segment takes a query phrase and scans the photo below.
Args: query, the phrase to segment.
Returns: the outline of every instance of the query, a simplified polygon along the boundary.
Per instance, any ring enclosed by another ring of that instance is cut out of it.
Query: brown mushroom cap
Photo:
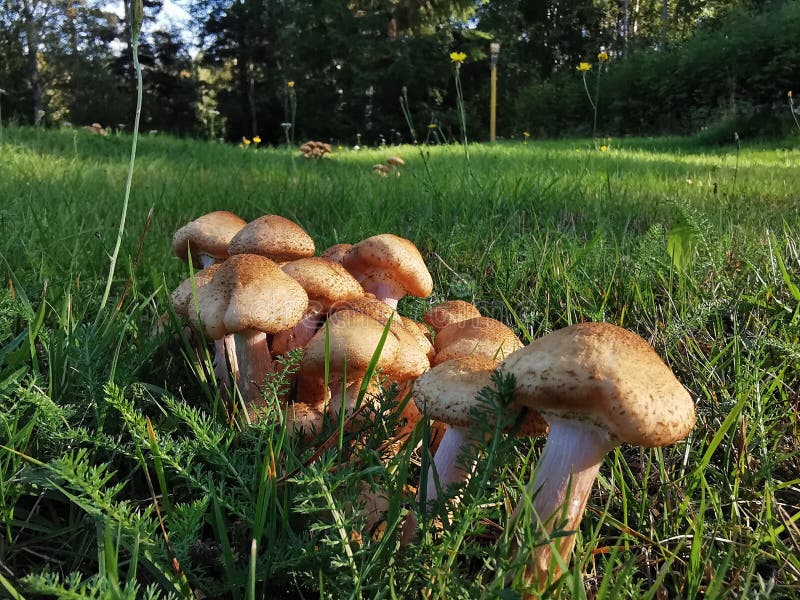
[[[386,159],[386,163],[391,166],[397,167],[401,167],[405,165],[405,161],[401,157],[397,156],[391,156]]]
[[[469,355],[480,355],[501,360],[522,347],[522,343],[509,327],[496,320],[488,317],[477,317],[450,324],[438,332],[434,340],[434,345],[437,352],[431,364],[440,364],[454,358]]]
[[[413,397],[420,411],[427,412],[427,417],[458,427],[471,427],[476,422],[472,412],[480,406],[476,399],[479,393],[484,387],[492,385],[491,376],[500,362],[485,356],[464,356],[439,364],[419,377],[414,386]],[[542,416],[534,410],[527,410],[523,416],[517,435],[534,436],[547,432],[547,425]],[[484,418],[491,418],[491,413],[487,412]]]
[[[551,416],[591,423],[607,431],[616,442],[648,447],[669,445],[685,438],[695,424],[695,410],[691,397],[669,368],[647,342],[632,332],[607,323],[583,323],[561,329],[539,339],[508,357],[501,366],[502,372],[514,374],[516,378],[515,403]]]
[[[183,280],[170,296],[176,314],[188,318],[190,312],[194,312],[193,305],[193,299],[192,278],[190,277]],[[205,269],[199,270],[194,273],[194,279],[195,289],[198,290],[209,283],[220,266],[220,262]]]
[[[427,348],[421,344],[414,333],[404,326],[402,317],[388,305],[374,298],[362,297],[342,304],[343,308],[350,311],[356,311],[373,319],[384,327],[391,316],[390,334],[394,336],[399,344],[396,356],[391,364],[386,366],[384,371],[391,381],[403,381],[417,377],[430,367]],[[333,310],[340,310],[336,306]]]
[[[230,241],[228,251],[231,255],[242,254],[256,254],[264,256],[276,262],[283,262],[290,261],[305,257],[313,256],[315,249],[313,239],[298,225],[294,222],[277,215],[264,215],[245,225]]]
[[[346,358],[347,380],[352,381],[362,377],[366,371],[374,353],[383,334],[384,326],[366,315],[352,310],[343,310],[333,314],[328,318],[327,325],[318,331],[307,345],[298,372],[298,377],[313,381],[323,381],[324,371],[326,328],[328,332],[329,348],[329,372],[332,377],[341,377],[344,362]],[[398,347],[397,338],[391,334],[387,336],[376,366],[380,369],[386,368],[394,360]]]
[[[481,316],[479,311],[473,304],[460,300],[450,300],[431,308],[424,314],[424,321],[429,325],[437,332],[454,323]]]
[[[407,331],[411,333],[430,361],[435,355],[435,350],[429,338],[430,334],[426,326],[425,325],[414,320],[400,315],[400,319],[402,324]]]
[[[215,211],[202,216],[177,230],[172,238],[172,246],[174,254],[184,262],[188,262],[188,254],[190,249],[195,266],[200,266],[200,255],[204,254],[221,261],[228,257],[228,246],[231,240],[247,223],[235,214],[227,211]]]
[[[341,264],[345,253],[352,247],[352,244],[344,243],[340,243],[332,246],[323,251],[321,255],[322,258],[326,258],[335,262]]]
[[[380,234],[366,239],[351,247],[344,256],[343,265],[360,281],[379,272],[390,273],[392,278],[410,294],[419,297],[427,297],[432,293],[433,285],[431,276],[418,249],[411,241],[391,234]]]
[[[251,329],[269,333],[274,333],[291,327],[300,320],[308,304],[307,294],[297,282],[286,274],[273,262],[265,257],[247,254],[239,254],[231,257],[219,266],[210,282],[198,290],[199,317],[207,335],[213,339],[218,339],[229,333]],[[190,320],[196,322],[198,316],[190,312]]]
[[[321,308],[327,309],[335,303],[346,302],[363,296],[363,289],[356,279],[341,265],[328,259],[317,257],[309,257],[286,263],[282,268],[285,273],[297,281],[306,291],[311,302],[319,304]]]

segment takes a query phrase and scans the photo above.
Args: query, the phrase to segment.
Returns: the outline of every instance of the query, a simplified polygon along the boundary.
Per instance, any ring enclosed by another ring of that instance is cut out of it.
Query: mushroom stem
[[[460,459],[466,449],[475,446],[475,440],[470,437],[469,429],[450,425],[446,430],[433,457],[433,462],[428,471],[426,482],[426,498],[418,497],[418,503],[435,501],[439,496],[439,490],[445,491],[449,486],[466,482],[472,473],[472,467],[466,471]],[[405,546],[409,544],[416,534],[418,526],[418,519],[414,511],[409,511],[400,537],[400,545]]]
[[[433,458],[433,463],[428,471],[426,487],[426,501],[432,501],[438,498],[438,489],[445,490],[451,485],[465,482],[469,477],[471,470],[464,470],[460,458],[465,449],[473,445],[473,441],[470,437],[469,431],[465,428],[450,425],[447,429]],[[436,481],[437,477],[440,488],[437,488]]]
[[[364,290],[375,295],[376,298],[396,310],[399,299],[404,297],[407,293],[403,287],[389,278],[375,278],[367,278],[361,281]]]
[[[605,454],[617,445],[607,431],[588,423],[548,416],[550,431],[541,457],[526,490],[527,497],[535,496],[533,503],[534,528],[549,542],[536,547],[524,575],[525,584],[543,589],[548,580],[553,581],[559,578],[562,573],[559,561],[553,556],[553,548],[557,551],[565,564],[569,563],[575,540],[575,533],[550,539],[553,530],[576,532],[582,518],[587,500]],[[512,523],[516,520],[520,510],[519,504],[512,517]],[[538,597],[527,594],[526,598]]]
[[[272,359],[267,344],[267,338],[265,333],[252,329],[247,329],[234,334],[232,339],[236,349],[228,348],[228,354],[238,389],[249,410],[254,407],[263,405],[261,387],[267,374],[273,371]],[[230,336],[226,336],[226,346],[227,341]]]

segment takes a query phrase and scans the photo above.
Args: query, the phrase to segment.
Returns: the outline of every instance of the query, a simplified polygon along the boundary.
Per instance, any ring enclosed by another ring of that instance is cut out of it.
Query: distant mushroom
[[[691,397],[672,372],[648,343],[632,332],[607,323],[583,323],[553,332],[509,356],[501,366],[501,372],[515,375],[514,404],[522,409],[539,411],[549,423],[550,433],[526,492],[533,500],[533,517],[547,538],[556,528],[573,533],[579,526],[589,494],[605,454],[622,443],[648,447],[671,445],[685,438],[694,426],[695,412]],[[569,562],[575,540],[574,533],[557,537],[537,547],[524,574],[524,583],[541,590],[549,579],[557,580],[561,574],[560,564]],[[551,543],[558,549],[560,560],[556,560],[551,551]]]
[[[379,175],[383,177],[387,177],[391,172],[391,168],[386,165],[378,163],[373,165],[373,170]]]
[[[398,300],[408,294],[420,297],[428,297],[434,288],[432,278],[418,249],[410,240],[391,234],[379,234],[366,239],[356,244],[346,252],[342,264],[359,281],[366,292],[370,292],[393,309],[397,308]]]
[[[386,162],[389,166],[399,168],[405,166],[405,161],[401,157],[397,156],[391,156],[386,159]]]

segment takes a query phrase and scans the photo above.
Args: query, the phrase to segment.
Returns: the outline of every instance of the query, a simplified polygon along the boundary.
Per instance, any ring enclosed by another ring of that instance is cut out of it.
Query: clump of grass
[[[794,152],[741,144],[734,191],[735,156],[724,148],[705,148],[690,140],[618,140],[613,153],[577,153],[584,140],[469,147],[474,177],[493,183],[464,194],[463,149],[426,147],[430,176],[421,159],[408,159],[404,175],[389,182],[373,177],[368,167],[383,158],[380,152],[337,153],[332,160],[293,169],[286,151],[262,149],[257,153],[163,136],[141,139],[137,168],[145,175],[132,181],[127,232],[143,232],[149,207],[155,206],[136,268],[138,236],[124,236],[108,299],[123,299],[118,311],[99,311],[118,212],[107,203],[126,173],[131,138],[76,135],[9,126],[4,129],[0,178],[2,236],[0,246],[0,587],[5,595],[182,597],[199,591],[209,597],[279,597],[413,596],[426,589],[432,597],[492,597],[504,593],[505,577],[539,541],[534,531],[508,529],[511,508],[519,501],[542,444],[498,436],[478,455],[477,471],[458,504],[446,496],[431,510],[446,517],[443,530],[426,524],[419,542],[398,552],[399,531],[427,456],[412,446],[428,434],[422,425],[394,458],[382,450],[392,422],[342,433],[335,422],[309,444],[287,434],[277,402],[258,426],[233,427],[210,377],[210,356],[189,343],[181,323],[173,320],[160,335],[152,332],[168,304],[166,292],[182,278],[182,265],[168,255],[174,228],[201,212],[225,208],[250,219],[269,211],[297,220],[324,246],[387,231],[413,239],[424,252],[436,283],[433,302],[464,295],[529,339],[566,324],[600,319],[624,325],[649,340],[697,399],[698,424],[690,439],[675,448],[657,450],[619,449],[606,458],[579,532],[573,563],[547,594],[563,597],[795,596],[800,585],[797,539],[798,419],[797,415],[800,257],[794,233],[800,224],[793,202],[800,176],[792,166]],[[389,499],[380,537],[364,532],[359,500],[363,482]],[[426,300],[406,299],[400,309],[419,318],[429,304]],[[502,405],[503,385],[500,381],[485,397],[488,406]],[[287,381],[277,376],[270,393],[279,395]],[[387,392],[381,410],[398,402]]]

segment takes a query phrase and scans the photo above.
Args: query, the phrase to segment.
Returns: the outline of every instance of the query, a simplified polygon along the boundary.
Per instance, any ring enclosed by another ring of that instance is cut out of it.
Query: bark
[[[39,44],[39,30],[34,15],[34,6],[27,0],[23,0],[23,13],[27,50],[27,54],[26,58],[28,75],[32,94],[32,110],[33,122],[36,123],[39,119],[39,115],[42,108],[42,91],[37,56],[37,52]]]

